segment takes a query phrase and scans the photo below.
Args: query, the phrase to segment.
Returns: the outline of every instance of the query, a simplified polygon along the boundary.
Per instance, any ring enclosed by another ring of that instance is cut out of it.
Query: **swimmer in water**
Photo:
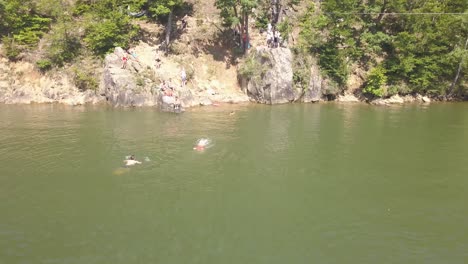
[[[205,138],[202,138],[198,140],[196,146],[192,149],[199,151],[204,151],[210,143],[211,141],[209,139]]]
[[[131,155],[128,159],[124,160],[125,165],[126,167],[131,166],[138,164],[141,164],[141,162],[136,160],[135,159],[134,155]]]
[[[205,148],[204,146],[196,145],[193,149],[198,151],[202,151],[206,149]]]

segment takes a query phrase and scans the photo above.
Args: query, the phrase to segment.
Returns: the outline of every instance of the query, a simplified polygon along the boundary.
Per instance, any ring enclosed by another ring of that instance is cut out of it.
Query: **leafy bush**
[[[52,62],[50,60],[46,59],[41,59],[37,61],[36,60],[36,65],[41,72],[44,72],[50,70],[52,66]]]
[[[87,12],[91,9],[91,5],[87,4],[86,1],[87,0],[78,0],[75,5],[72,11],[73,16],[77,16],[82,15]]]
[[[69,29],[65,28],[70,26],[68,25],[61,25],[63,26],[56,27],[54,33],[50,37],[50,45],[46,48],[47,56],[53,64],[59,66],[59,67],[63,66],[65,62],[70,62],[79,55],[81,44],[78,37],[71,34]]]
[[[238,71],[240,75],[247,79],[250,79],[260,77],[263,75],[266,67],[259,62],[257,57],[255,53],[251,53],[244,61],[240,66]],[[267,54],[262,54],[260,58],[264,64],[268,62],[270,59]]]
[[[255,21],[255,27],[259,29],[263,29],[267,28],[269,21],[268,17],[266,15],[262,14],[263,15],[258,16]]]
[[[380,67],[376,67],[371,70],[368,76],[367,81],[363,90],[364,93],[367,93],[378,97],[382,97],[386,95],[386,90],[384,86],[387,82],[386,71],[384,68],[379,66]]]
[[[5,49],[5,54],[9,60],[16,60],[20,54],[22,50],[20,46],[16,44],[13,38],[9,37],[4,37],[3,39],[2,37],[3,47],[4,51]]]
[[[129,17],[118,12],[112,12],[112,17],[98,21],[93,21],[87,25],[85,32],[85,36],[84,40],[92,51],[97,55],[103,56],[106,53],[116,47],[128,47],[133,38],[137,36],[138,32],[138,27],[131,24]]]
[[[278,31],[280,32],[281,36],[284,40],[288,40],[288,38],[292,31],[292,26],[288,19],[283,20],[285,21],[280,22],[277,26]]]
[[[83,71],[76,68],[72,71],[74,71],[74,75],[73,80],[77,88],[83,91],[90,90],[97,90],[98,86],[98,83],[96,79],[91,71]]]
[[[145,85],[145,81],[143,77],[141,76],[137,76],[136,81],[136,85],[139,86],[143,87]]]
[[[307,89],[309,85],[310,79],[311,59],[311,55],[307,53],[304,49],[293,48],[294,55],[293,60],[293,81],[295,88],[302,89]]]

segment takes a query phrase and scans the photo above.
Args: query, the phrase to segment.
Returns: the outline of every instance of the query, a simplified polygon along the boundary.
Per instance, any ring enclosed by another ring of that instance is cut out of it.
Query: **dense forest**
[[[260,30],[270,23],[281,32],[285,40],[295,38],[287,44],[300,60],[294,75],[294,81],[299,84],[307,81],[307,75],[311,60],[316,60],[323,74],[331,80],[330,84],[338,92],[346,90],[350,75],[356,74],[357,68],[364,80],[360,88],[364,94],[375,97],[384,97],[396,94],[420,93],[436,96],[463,96],[467,95],[468,43],[468,2],[464,0],[327,0],[320,1],[302,0],[216,0],[212,2],[217,8],[225,29],[239,29],[240,35],[249,34],[249,30]],[[172,0],[0,0],[0,35],[4,54],[12,61],[22,59],[21,54],[40,49],[41,53],[35,62],[37,67],[42,71],[61,67],[85,56],[100,58],[117,46],[127,47],[139,37],[139,28],[133,21],[145,20],[169,26],[175,12],[184,13],[195,1]],[[293,10],[299,19],[291,19],[284,10]],[[299,29],[298,33],[294,36],[294,29]]]

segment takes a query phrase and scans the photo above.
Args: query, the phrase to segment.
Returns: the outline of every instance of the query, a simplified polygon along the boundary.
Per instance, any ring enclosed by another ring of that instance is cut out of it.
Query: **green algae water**
[[[231,263],[468,263],[468,104],[444,104],[379,107],[364,105],[323,104],[270,106],[225,106],[194,109],[180,115],[161,113],[151,109],[114,109],[99,107],[69,107],[57,105],[0,106],[0,263]],[[213,146],[203,152],[193,151],[193,145],[201,136],[213,140]],[[144,164],[130,168],[122,168],[124,156],[134,154]]]

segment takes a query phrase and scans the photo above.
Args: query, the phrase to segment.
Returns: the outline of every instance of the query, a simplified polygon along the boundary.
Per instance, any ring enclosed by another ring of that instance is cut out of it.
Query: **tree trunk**
[[[380,10],[380,14],[378,16],[375,21],[376,24],[379,25],[385,14],[386,8],[388,1],[386,0],[384,0],[383,4]]]
[[[172,30],[172,23],[173,15],[173,11],[171,10],[169,14],[168,21],[166,27],[165,45],[166,52],[168,52],[170,42],[170,38]]]
[[[247,12],[248,11],[244,11],[244,27],[243,31],[246,37],[246,41],[242,44],[244,44],[244,54],[247,54],[249,42],[250,41],[249,32],[249,16]]]
[[[243,24],[242,26],[243,22],[241,18],[240,20],[241,20],[240,24],[238,24],[236,25],[238,34],[238,40],[239,42],[237,43],[242,43],[242,32]],[[235,17],[239,18],[238,12],[236,4],[233,7]]]
[[[448,94],[451,95],[456,84],[457,83],[462,69],[463,59],[464,58],[462,54],[462,56],[460,62],[458,66],[457,74],[456,75],[453,82],[452,83],[449,89],[449,90]],[[468,44],[468,39],[467,37],[464,47],[464,51],[466,51]]]
[[[281,0],[277,0],[276,8],[277,12],[276,23],[280,23],[282,20],[282,14],[283,10],[282,9],[283,7],[281,3]]]

